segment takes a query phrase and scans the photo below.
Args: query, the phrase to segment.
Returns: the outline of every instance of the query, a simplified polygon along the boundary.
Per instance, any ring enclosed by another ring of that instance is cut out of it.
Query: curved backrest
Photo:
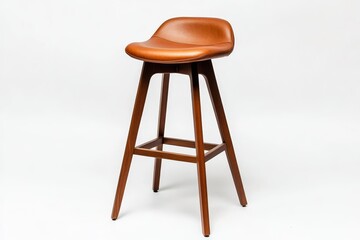
[[[223,43],[230,43],[234,46],[234,36],[232,28],[230,24],[226,21],[222,19],[214,18],[190,17],[180,17],[178,18],[173,18],[166,21],[160,26],[153,36],[162,38],[171,41],[192,44],[207,45]]]

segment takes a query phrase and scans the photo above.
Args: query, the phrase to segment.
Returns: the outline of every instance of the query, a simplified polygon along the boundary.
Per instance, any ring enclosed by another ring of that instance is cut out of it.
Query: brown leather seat
[[[229,55],[232,51],[234,47],[234,35],[230,24],[224,20],[216,18],[181,17],[180,17],[170,19],[164,22],[158,29],[150,39],[144,42],[135,42],[128,45],[125,50],[127,54],[134,58],[147,62],[164,63],[185,63],[206,60]]]

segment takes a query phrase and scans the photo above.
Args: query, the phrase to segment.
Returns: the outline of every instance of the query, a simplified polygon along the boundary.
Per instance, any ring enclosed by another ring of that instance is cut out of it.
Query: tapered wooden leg
[[[201,111],[200,97],[199,84],[199,80],[197,68],[197,63],[193,63],[191,66],[191,76],[190,74],[191,82],[192,103],[193,109],[193,114],[195,137],[195,141],[197,164],[198,184],[199,190],[200,202],[202,223],[202,227],[203,235],[207,238],[210,234],[210,228],[209,217],[208,202],[207,191],[206,174],[204,152],[204,145],[202,128]]]
[[[129,171],[132,159],[133,152],[135,145],[142,114],[143,112],[145,102],[149,84],[150,79],[152,75],[150,68],[148,63],[144,63],[139,83],[136,97],[133,112],[129,130],[128,137],[126,145],[122,164],[118,183],[114,203],[112,213],[112,218],[114,221],[118,217],[121,204]]]
[[[228,126],[220,94],[216,80],[211,60],[207,60],[209,61],[202,62],[199,67],[199,73],[205,77],[209,93],[211,98],[217,121],[222,140],[226,145],[226,153],[229,165],[235,185],[240,203],[244,208],[247,204],[246,197],[242,182],[241,177],[236,159],[235,153]]]
[[[166,73],[163,76],[162,87],[160,103],[159,111],[158,130],[158,137],[164,137],[165,123],[166,118],[167,102],[168,98],[169,80],[170,74]],[[156,192],[159,190],[160,175],[162,159],[160,158],[156,158],[154,162],[154,166],[153,185],[153,191]],[[157,146],[157,150],[162,150],[164,145],[160,144],[162,145]]]

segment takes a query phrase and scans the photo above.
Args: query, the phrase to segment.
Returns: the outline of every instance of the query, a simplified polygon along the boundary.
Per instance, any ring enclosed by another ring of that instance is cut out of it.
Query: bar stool
[[[197,164],[197,170],[203,235],[208,237],[210,232],[205,163],[220,153],[225,151],[241,206],[245,207],[247,202],[230,134],[212,64],[211,59],[226,56],[232,52],[234,45],[234,37],[231,25],[225,20],[214,18],[181,17],[167,20],[160,26],[150,39],[144,42],[137,42],[129,44],[126,48],[126,53],[132,57],[143,61],[143,65],[132,116],[117,188],[112,213],[112,219],[116,220],[118,216],[130,167],[133,155],[140,155],[154,158],[153,192],[158,192],[159,186],[160,174],[162,159],[166,159],[193,163]],[[170,73],[178,73],[188,75],[191,83],[191,88],[195,141],[173,138],[164,136]],[[143,144],[135,146],[138,132],[150,80],[153,75],[158,73],[163,74],[157,137]],[[204,75],[222,140],[220,144],[205,143],[203,137],[199,84],[199,74]],[[163,151],[163,144],[187,147],[196,149],[196,156],[185,154]]]

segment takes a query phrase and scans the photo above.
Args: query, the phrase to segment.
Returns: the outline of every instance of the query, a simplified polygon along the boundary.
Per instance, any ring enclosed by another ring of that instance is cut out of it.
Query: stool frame
[[[166,159],[194,163],[197,165],[198,184],[200,201],[202,228],[203,236],[210,236],[210,230],[207,189],[205,163],[220,153],[225,151],[239,200],[241,205],[245,207],[247,202],[240,174],[230,133],[211,60],[188,63],[168,64],[144,62],[139,83],[133,111],[126,145],[118,183],[111,217],[115,221],[118,217],[127,179],[133,155],[140,155],[155,158],[154,166],[153,185],[153,191],[157,192],[159,189],[160,176],[162,159]],[[188,75],[191,83],[191,88],[195,141],[165,137],[164,135],[170,74],[177,73]],[[135,146],[146,97],[151,77],[158,73],[163,74],[158,126],[158,134],[156,138],[137,146]],[[201,110],[199,83],[199,74],[204,76],[212,103],[222,141],[220,144],[205,143],[203,137]],[[196,149],[196,156],[193,155],[163,151],[163,144],[194,148]]]

